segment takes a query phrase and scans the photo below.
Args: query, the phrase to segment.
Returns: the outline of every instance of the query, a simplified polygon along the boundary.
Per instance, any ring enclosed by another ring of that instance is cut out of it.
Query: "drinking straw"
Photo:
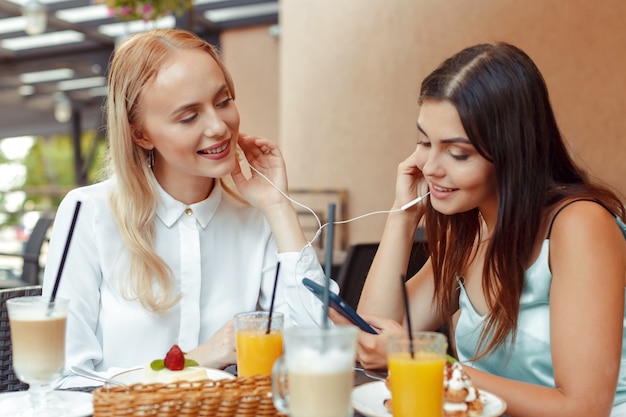
[[[274,305],[275,298],[277,287],[278,280],[280,267],[280,262],[278,262],[277,265],[276,269],[274,285],[271,300],[269,312],[268,325],[267,324],[266,334],[269,334],[271,329],[271,324]]]
[[[405,280],[405,276],[401,275],[402,294],[403,296],[404,305],[409,337],[409,346],[411,358],[414,358],[414,352],[413,339],[412,328],[410,318],[410,314],[408,297],[406,289]]]
[[[328,326],[328,312],[329,304],[330,282],[330,278],[332,267],[333,257],[334,235],[335,207],[334,203],[329,203],[328,223],[328,227],[326,247],[325,266],[325,282],[323,294],[323,306],[322,327],[327,330]]]
[[[73,217],[71,223],[66,242],[60,263],[58,271],[54,285],[49,302],[50,306],[54,302],[59,285],[64,266],[76,223],[81,204],[81,201],[77,201]]]

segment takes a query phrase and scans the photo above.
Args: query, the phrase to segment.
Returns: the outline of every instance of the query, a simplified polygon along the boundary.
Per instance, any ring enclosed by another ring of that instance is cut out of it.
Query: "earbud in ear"
[[[425,194],[407,203],[401,207],[401,210],[405,210],[419,203],[420,202],[430,194],[430,191]]]

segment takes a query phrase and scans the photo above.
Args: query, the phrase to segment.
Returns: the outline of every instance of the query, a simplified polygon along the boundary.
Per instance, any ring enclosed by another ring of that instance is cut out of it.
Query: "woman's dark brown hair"
[[[520,298],[524,283],[524,274],[531,261],[533,247],[538,235],[544,209],[552,204],[575,197],[598,201],[614,214],[624,219],[624,207],[616,195],[604,186],[592,183],[586,174],[572,160],[562,138],[550,102],[546,84],[540,72],[529,56],[517,47],[504,43],[476,45],[463,50],[445,61],[422,82],[419,104],[427,100],[448,101],[455,106],[468,137],[479,153],[494,165],[498,197],[498,213],[495,227],[488,244],[483,275],[483,286],[490,311],[475,357],[479,358],[506,341],[508,336],[515,337]],[[429,205],[425,217],[435,280],[435,300],[443,317],[450,317],[458,307],[457,277],[462,275],[470,260],[475,243],[480,239],[480,216],[477,209],[451,216],[438,213]]]

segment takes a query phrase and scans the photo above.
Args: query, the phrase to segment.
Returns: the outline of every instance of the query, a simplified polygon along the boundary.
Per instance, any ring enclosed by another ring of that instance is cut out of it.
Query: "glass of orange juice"
[[[444,366],[446,358],[447,344],[447,339],[445,335],[435,332],[415,332],[412,340],[407,337],[396,336],[388,338],[387,347],[387,355],[393,413],[393,417],[441,417],[443,408],[443,396]]]
[[[255,311],[236,314],[234,320],[237,343],[237,370],[238,376],[271,375],[273,364],[283,353],[283,338],[282,334],[284,317],[282,313],[272,312],[271,319],[268,311]]]

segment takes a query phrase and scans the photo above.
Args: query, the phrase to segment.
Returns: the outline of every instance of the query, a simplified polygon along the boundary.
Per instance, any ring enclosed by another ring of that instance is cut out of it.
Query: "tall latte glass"
[[[284,331],[285,353],[274,365],[272,381],[274,404],[278,410],[292,417],[352,417],[351,394],[354,383],[354,370],[357,330],[356,326],[339,326],[326,329],[320,328],[292,328]]]
[[[63,371],[65,363],[65,341],[68,300],[56,298],[51,304],[48,297],[34,296],[26,296],[7,300],[6,304],[8,310],[11,334],[12,350],[12,360],[14,371],[18,378],[29,385],[30,401],[25,401],[18,415],[23,416],[42,416],[49,417],[62,415],[66,413],[63,402],[59,401],[52,393],[54,384]]]

